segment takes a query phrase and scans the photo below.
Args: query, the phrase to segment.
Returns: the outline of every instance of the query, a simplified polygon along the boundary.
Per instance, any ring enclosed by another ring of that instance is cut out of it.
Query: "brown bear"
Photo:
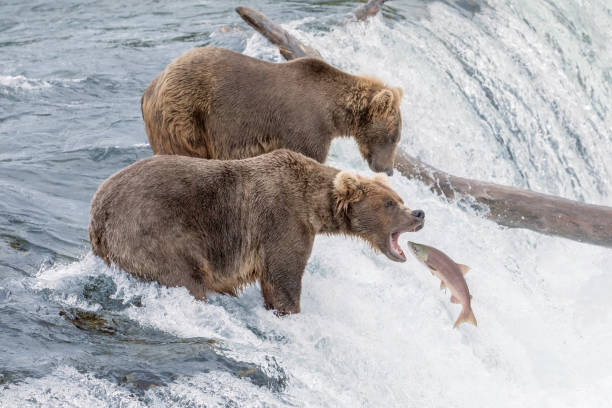
[[[404,262],[406,258],[397,242],[400,233],[419,230],[424,225],[424,214],[421,210],[411,211],[379,175],[369,179],[327,166],[292,151],[281,149],[255,158],[227,161],[209,160],[173,155],[161,155],[139,161],[113,175],[102,184],[92,200],[89,236],[94,254],[142,279],[156,281],[167,286],[185,286],[195,298],[203,299],[208,291],[235,295],[245,285],[259,280],[266,308],[274,308],[279,315],[300,312],[301,279],[317,233],[342,234],[361,237],[393,261]]]
[[[187,52],[168,65],[149,85],[142,96],[141,107],[149,142],[155,154],[174,154],[213,159],[243,159],[282,148],[293,150],[323,163],[327,156],[332,139],[341,136],[351,136],[355,138],[361,153],[373,171],[392,174],[395,150],[400,139],[401,127],[400,103],[402,95],[401,89],[388,87],[375,78],[347,74],[318,59],[304,58],[285,63],[271,63],[220,48],[202,47]]]

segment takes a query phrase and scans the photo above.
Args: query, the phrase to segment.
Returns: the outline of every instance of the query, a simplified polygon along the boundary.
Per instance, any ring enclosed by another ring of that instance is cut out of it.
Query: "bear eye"
[[[385,207],[388,208],[390,208],[394,206],[395,206],[395,202],[393,200],[389,200],[385,203]]]

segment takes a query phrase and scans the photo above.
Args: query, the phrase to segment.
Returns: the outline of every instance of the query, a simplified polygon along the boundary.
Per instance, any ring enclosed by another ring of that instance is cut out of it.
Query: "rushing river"
[[[185,289],[140,282],[120,270],[107,267],[90,253],[87,230],[90,198],[104,178],[151,153],[140,112],[140,96],[150,80],[172,60],[189,49],[207,44],[225,47],[262,59],[282,62],[279,52],[243,22],[233,9],[242,3],[183,0],[170,2],[54,1],[0,1],[0,406],[138,407],[142,406],[477,407],[605,407],[612,401],[612,250],[524,231],[501,228],[461,203],[442,200],[420,183],[395,176],[390,181],[410,207],[425,209],[428,223],[422,231],[401,237],[433,245],[473,268],[467,277],[479,326],[451,327],[459,311],[429,272],[412,257],[404,264],[393,263],[360,241],[339,237],[318,237],[303,280],[302,313],[280,319],[264,309],[258,286],[248,287],[239,298],[214,295],[206,302],[195,301]],[[253,5],[321,52],[326,60],[349,72],[373,75],[404,89],[402,147],[423,160],[453,174],[527,188],[592,203],[612,205],[612,6],[608,0],[507,0],[389,1],[381,14],[364,23],[350,20],[349,12],[359,4],[351,1],[257,1]],[[369,174],[352,140],[335,141],[328,164]]]

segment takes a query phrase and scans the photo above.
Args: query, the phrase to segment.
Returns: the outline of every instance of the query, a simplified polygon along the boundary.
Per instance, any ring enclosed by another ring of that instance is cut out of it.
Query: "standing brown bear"
[[[321,164],[298,153],[282,149],[250,159],[223,161],[164,155],[142,160],[113,175],[100,186],[92,201],[89,235],[94,254],[140,278],[155,281],[168,286],[185,286],[197,299],[204,299],[207,291],[236,295],[240,288],[256,281],[260,282],[266,308],[273,308],[280,314],[300,312],[301,279],[317,233],[342,234],[361,237],[392,260],[402,262],[406,259],[397,241],[401,232],[420,230],[424,222],[424,212],[407,209],[402,200],[379,176],[369,179]]]
[[[322,163],[326,159],[332,139],[341,136],[351,136],[355,138],[361,153],[373,171],[392,174],[395,150],[400,139],[401,127],[400,103],[403,92],[398,88],[389,88],[377,79],[347,74],[318,59],[304,58],[285,63],[270,63],[224,49],[211,47],[202,47],[187,52],[168,65],[148,86],[142,97],[141,106],[149,142],[155,154],[174,154],[221,160],[247,158],[282,148],[286,148],[303,154]]]

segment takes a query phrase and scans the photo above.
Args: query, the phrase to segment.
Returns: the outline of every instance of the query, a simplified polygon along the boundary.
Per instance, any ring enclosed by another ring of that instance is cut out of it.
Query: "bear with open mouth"
[[[424,213],[420,210],[411,211],[387,183],[386,176],[380,174],[367,178],[321,164],[299,153],[282,149],[256,157],[240,160],[205,160],[176,155],[158,156],[139,161],[113,175],[100,186],[92,201],[89,233],[93,254],[144,280],[155,281],[168,286],[185,286],[197,299],[205,299],[207,291],[234,295],[246,285],[259,281],[266,308],[273,309],[280,315],[300,312],[301,279],[317,233],[343,234],[362,238],[393,261],[403,262],[407,259],[398,244],[400,233],[420,230],[424,224]]]

